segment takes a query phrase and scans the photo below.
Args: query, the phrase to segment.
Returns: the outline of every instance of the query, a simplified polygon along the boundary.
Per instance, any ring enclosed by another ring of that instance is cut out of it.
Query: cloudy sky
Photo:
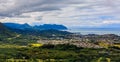
[[[120,27],[120,0],[0,0],[0,22],[8,22],[21,23],[21,24],[25,23],[29,23],[31,25],[48,24],[62,24],[66,26],[71,28],[72,27],[104,27],[104,26],[109,27]]]

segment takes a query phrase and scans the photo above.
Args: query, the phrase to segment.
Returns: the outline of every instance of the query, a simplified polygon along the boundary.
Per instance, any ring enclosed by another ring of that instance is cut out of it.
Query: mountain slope
[[[40,31],[40,35],[43,36],[64,36],[69,34],[73,34],[71,33],[66,31],[62,31],[51,29],[47,30],[44,30]]]
[[[45,25],[34,26],[35,29],[40,30],[46,30],[50,29],[61,30],[67,30],[67,27],[66,27],[62,25],[52,24],[43,24]]]
[[[0,23],[0,44],[16,44],[16,45],[26,45],[33,42],[36,42],[37,41],[37,37],[36,36],[24,35],[24,34],[22,35],[22,34],[20,34],[18,32],[21,32],[22,33],[22,32],[25,32],[23,30],[11,29],[12,28],[6,27],[4,24]],[[28,33],[27,32],[25,34]],[[17,31],[19,31],[17,32]],[[16,31],[17,30],[17,31]]]
[[[4,23],[4,25],[10,28],[14,29],[27,30],[46,30],[50,29],[61,30],[67,30],[67,27],[66,27],[62,25],[51,24],[47,24],[36,26],[30,26],[30,25],[26,23],[24,24],[10,23]]]
[[[16,36],[16,33],[11,31],[10,29],[5,26],[3,25],[5,24],[0,23],[0,43],[8,43],[8,38],[12,38]]]
[[[24,30],[32,27],[26,23],[24,24],[11,23],[4,23],[4,25],[10,28],[15,29],[19,29]]]
[[[8,36],[6,37],[11,36],[12,36],[16,33],[12,33],[4,24],[0,23],[0,36]]]

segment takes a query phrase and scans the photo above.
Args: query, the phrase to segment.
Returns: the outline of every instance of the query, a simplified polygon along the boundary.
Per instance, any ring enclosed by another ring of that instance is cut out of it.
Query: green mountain
[[[39,38],[50,38],[54,39],[59,38],[65,38],[66,35],[73,34],[71,33],[66,31],[62,31],[53,29],[43,30],[37,30],[25,29],[27,30],[19,29],[14,29],[6,26],[2,23],[0,23],[0,43],[5,43],[14,44],[23,45],[27,45],[27,44],[36,42]],[[25,26],[27,26],[26,24]]]
[[[3,24],[0,22],[0,36],[2,36],[11,37],[15,35],[15,33],[13,32]]]
[[[53,29],[58,30],[67,30],[67,27],[63,25],[51,24],[46,24],[35,26],[30,26],[29,24],[25,23],[25,24],[11,23],[3,23],[4,25],[8,27],[13,29],[26,30],[40,30],[38,31],[43,30]]]
[[[2,43],[7,44],[12,44],[23,45],[27,45],[27,44],[32,42],[36,42],[36,36],[32,36],[28,35],[20,34],[14,31],[13,30],[13,29],[7,27],[2,23],[0,23],[0,44],[4,44]],[[21,32],[23,32],[22,30]],[[19,31],[19,30],[18,29],[18,31]]]
[[[65,37],[67,35],[72,34],[72,33],[65,31],[56,30],[52,29],[48,29],[50,30],[43,30],[39,32],[40,36],[51,37],[62,37],[60,36]]]
[[[14,37],[16,34],[17,33],[15,33],[10,30],[8,30],[10,29],[5,26],[0,22],[0,42],[7,42],[7,39],[10,38]]]

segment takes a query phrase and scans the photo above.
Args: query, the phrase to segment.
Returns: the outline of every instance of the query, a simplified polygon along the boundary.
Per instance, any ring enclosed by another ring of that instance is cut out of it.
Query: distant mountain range
[[[4,25],[10,28],[14,29],[27,30],[47,30],[51,29],[60,30],[67,30],[67,27],[63,26],[64,25],[51,24],[45,24],[37,26],[30,26],[30,25],[26,23],[24,24],[10,23],[4,23]]]
[[[11,23],[0,23],[0,35],[3,36],[7,34],[8,35],[12,35],[14,33],[26,35],[31,35],[44,36],[52,36],[53,34],[59,36],[59,35],[62,36],[60,35],[72,34],[70,32],[64,31],[60,31],[63,30],[67,30],[67,28],[65,26],[61,25],[51,24],[47,24],[36,26],[30,26],[30,25],[26,23],[27,24],[23,24]]]
[[[35,28],[36,26],[34,26],[34,27],[27,24],[22,24],[8,23],[3,23],[5,24],[1,23],[0,24],[0,43],[14,43],[12,44],[17,43],[19,43],[20,41],[21,45],[22,43],[23,45],[26,40],[24,39],[29,38],[27,40],[29,39],[30,42],[30,38],[29,37],[33,36],[31,37],[34,38],[35,36],[35,39],[40,36],[40,37],[45,38],[49,38],[60,37],[64,38],[66,34],[67,35],[72,34],[72,33],[65,31],[60,31],[61,28],[62,29],[65,29],[61,27],[65,27],[61,25],[54,25],[46,24],[48,25],[42,25],[43,27],[45,28],[43,29],[37,29],[42,27],[41,26],[41,25],[39,26],[37,26],[39,28]],[[55,27],[53,26],[57,26],[59,28],[51,29],[53,28]],[[52,28],[47,27],[49,26],[52,26]],[[21,36],[18,38],[16,37]],[[56,30],[57,29],[59,29],[60,30]]]

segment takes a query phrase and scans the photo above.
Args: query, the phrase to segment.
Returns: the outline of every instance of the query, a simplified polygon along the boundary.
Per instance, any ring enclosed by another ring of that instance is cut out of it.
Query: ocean
[[[113,34],[120,35],[120,29],[116,28],[82,28],[78,29],[72,29],[67,31],[75,33],[80,33],[84,35],[89,34],[97,34],[101,35],[106,34]]]

